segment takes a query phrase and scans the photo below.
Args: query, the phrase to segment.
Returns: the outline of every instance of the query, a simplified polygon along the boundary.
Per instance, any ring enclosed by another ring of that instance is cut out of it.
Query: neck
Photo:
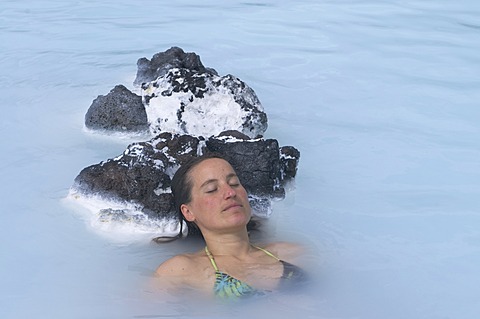
[[[204,233],[203,235],[207,246],[210,252],[214,255],[220,256],[221,255],[231,255],[240,256],[248,254],[251,246],[246,229],[245,230],[233,233],[221,234],[214,234]]]

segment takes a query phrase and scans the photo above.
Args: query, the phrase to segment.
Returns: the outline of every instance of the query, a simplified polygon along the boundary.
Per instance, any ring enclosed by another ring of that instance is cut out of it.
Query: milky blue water
[[[1,166],[0,237],[0,318],[178,318],[199,317],[360,318],[391,318],[468,319],[480,317],[480,63],[480,2],[471,0],[447,1],[408,0],[264,1],[56,1],[52,0],[20,1],[1,0],[0,7],[0,101]],[[320,283],[313,290],[296,297],[275,296],[250,307],[231,309],[227,307],[196,311],[189,300],[176,304],[152,297],[145,285],[156,266],[171,255],[196,245],[185,240],[158,247],[145,241],[116,240],[97,232],[64,200],[73,181],[82,168],[119,155],[133,138],[106,137],[83,130],[84,115],[93,99],[122,83],[131,88],[138,60],[173,46],[199,54],[204,65],[215,68],[221,75],[232,73],[254,88],[270,119],[266,137],[278,139],[281,145],[295,145],[302,153],[297,179],[285,200],[276,203],[267,229],[272,239],[298,240],[310,248],[307,258]]]

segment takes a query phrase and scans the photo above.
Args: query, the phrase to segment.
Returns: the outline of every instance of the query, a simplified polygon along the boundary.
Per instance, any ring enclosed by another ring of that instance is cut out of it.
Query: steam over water
[[[471,0],[449,1],[398,0],[286,1],[241,2],[237,1],[57,1],[53,0],[21,1],[3,0],[0,5],[0,79],[1,131],[0,272],[0,318],[224,318],[228,317],[329,318],[387,318],[470,319],[480,317],[480,108],[480,2]],[[257,240],[289,240],[303,243],[308,249],[304,267],[314,276],[314,286],[292,295],[275,294],[247,305],[197,305],[191,297],[179,302],[154,296],[148,283],[156,266],[176,253],[200,249],[202,244],[190,239],[155,246],[148,241],[154,235],[135,224],[96,224],[88,210],[67,199],[73,180],[83,167],[120,155],[129,143],[147,139],[141,136],[106,136],[83,129],[84,116],[92,100],[121,83],[132,89],[137,59],[165,50],[173,46],[199,54],[204,65],[215,68],[220,75],[234,74],[255,90],[269,118],[265,138],[276,138],[281,145],[293,145],[301,151],[298,175],[285,200],[274,203],[271,217],[261,233],[251,234]]]

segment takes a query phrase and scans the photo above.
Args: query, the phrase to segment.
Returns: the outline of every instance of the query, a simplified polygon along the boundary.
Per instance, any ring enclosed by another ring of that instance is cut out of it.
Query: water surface
[[[185,0],[167,4],[157,1],[3,1],[0,6],[0,102],[4,114],[0,120],[1,152],[0,251],[0,317],[5,318],[134,318],[243,316],[250,311],[253,317],[356,318],[474,318],[480,316],[480,230],[479,199],[480,187],[480,112],[477,104],[480,99],[480,5],[476,0],[446,1],[371,1],[202,1]],[[278,138],[280,145],[293,145],[302,151],[298,176],[286,199],[274,204],[274,214],[266,227],[272,239],[301,241],[311,249],[309,261],[322,285],[297,298],[273,297],[248,310],[236,308],[213,308],[207,313],[192,310],[187,300],[182,304],[150,299],[144,285],[157,265],[171,255],[194,247],[187,241],[158,246],[135,238],[95,232],[84,217],[64,201],[75,176],[86,166],[117,156],[134,138],[106,137],[84,131],[83,118],[93,99],[121,83],[131,88],[138,59],[175,46],[199,54],[204,65],[215,68],[221,75],[234,74],[255,90],[269,117],[268,138]]]

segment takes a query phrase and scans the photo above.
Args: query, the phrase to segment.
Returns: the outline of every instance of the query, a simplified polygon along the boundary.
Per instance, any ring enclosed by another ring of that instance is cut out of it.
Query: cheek
[[[215,206],[215,201],[213,199],[209,198],[203,200],[202,205],[207,208],[211,208]]]
[[[214,206],[215,208],[216,202],[214,199],[210,198],[203,198],[196,201],[195,205],[198,211],[205,213],[207,213],[211,211]]]
[[[245,189],[245,188],[244,189],[243,186],[239,192],[240,195],[245,198],[248,198],[248,195]]]

